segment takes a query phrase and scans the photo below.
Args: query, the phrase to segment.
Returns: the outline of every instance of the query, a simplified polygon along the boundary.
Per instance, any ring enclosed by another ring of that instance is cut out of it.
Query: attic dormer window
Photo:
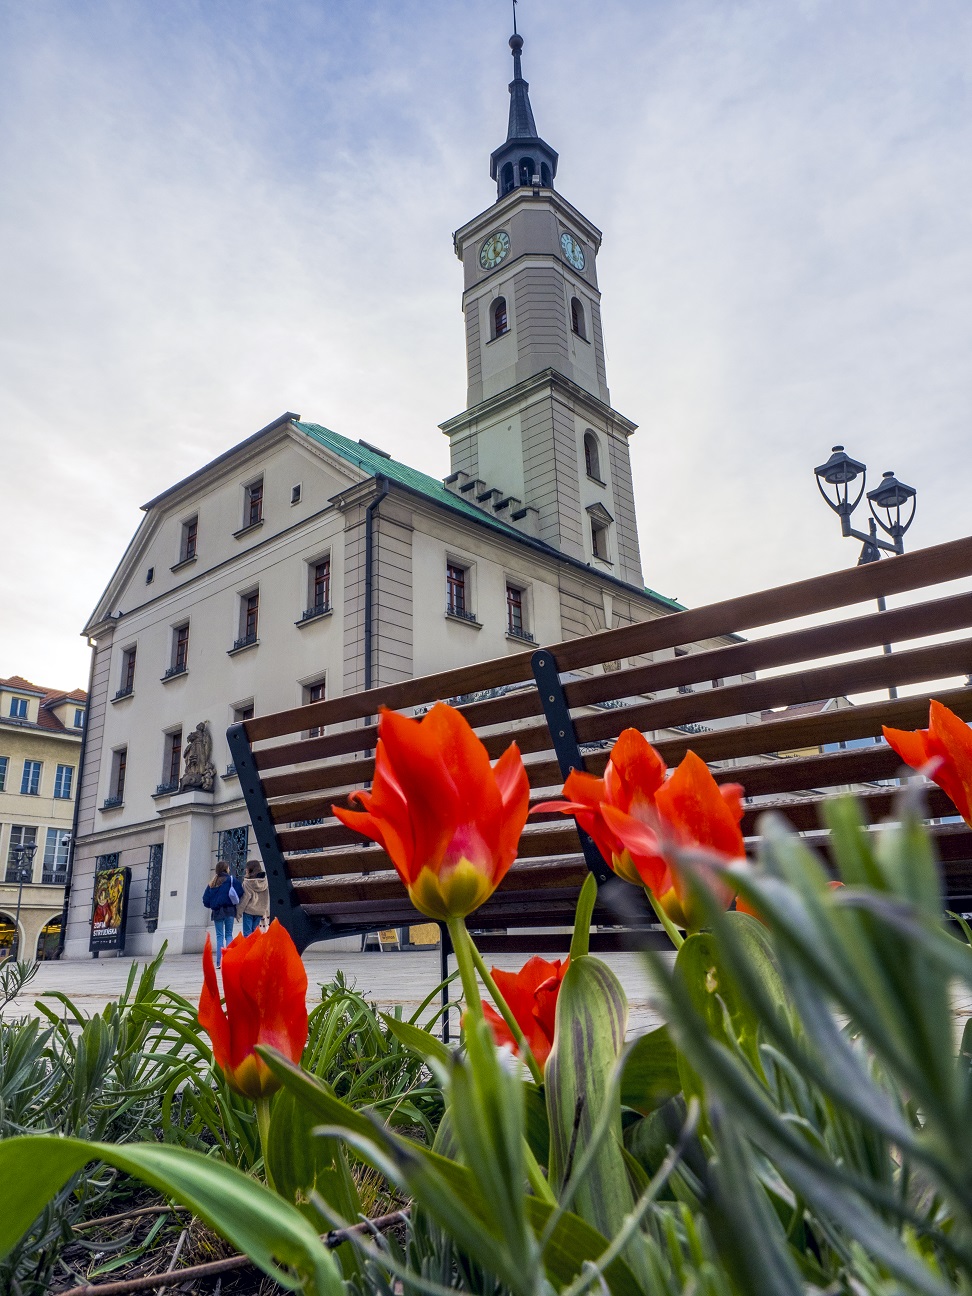
[[[505,297],[499,297],[494,303],[492,309],[492,332],[493,338],[497,338],[509,332],[509,323],[507,305]]]

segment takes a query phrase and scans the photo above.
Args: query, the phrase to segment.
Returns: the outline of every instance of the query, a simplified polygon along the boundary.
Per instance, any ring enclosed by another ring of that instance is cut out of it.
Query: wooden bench
[[[602,773],[614,738],[629,725],[646,732],[671,767],[691,748],[712,767],[717,779],[742,783],[748,796],[743,832],[753,838],[760,813],[774,806],[801,832],[817,833],[819,802],[835,789],[856,789],[874,825],[890,813],[901,760],[880,738],[882,723],[910,729],[927,725],[929,697],[936,696],[966,720],[972,719],[972,690],[964,680],[972,670],[972,594],[934,588],[972,576],[972,538],[538,649],[248,720],[228,729],[229,746],[269,880],[272,909],[302,949],[315,941],[420,922],[384,852],[345,828],[331,815],[331,805],[372,778],[378,706],[416,713],[440,699],[455,701],[496,759],[515,737],[526,761],[534,802],[559,792],[565,772],[575,766]],[[589,868],[602,884],[612,877],[590,840],[583,840],[570,819],[528,820],[517,860],[498,891],[470,920],[484,952],[564,950],[578,890]],[[972,908],[972,832],[955,822],[934,825],[953,907]],[[645,903],[620,931],[615,910],[598,904],[593,949],[626,948],[632,925],[650,933],[656,920]],[[956,813],[944,794],[930,790],[929,816],[953,817]],[[880,613],[867,606],[876,597],[914,595],[909,604]],[[915,686],[914,695],[867,700],[867,695]]]

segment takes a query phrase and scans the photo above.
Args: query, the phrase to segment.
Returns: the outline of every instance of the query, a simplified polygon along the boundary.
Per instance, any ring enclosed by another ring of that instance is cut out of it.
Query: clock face
[[[493,233],[487,238],[481,248],[479,257],[481,266],[484,270],[491,270],[500,264],[508,255],[510,248],[510,237],[505,231],[501,230]]]
[[[580,272],[585,268],[586,260],[583,248],[570,234],[565,232],[561,236],[560,241],[564,255],[569,264]]]

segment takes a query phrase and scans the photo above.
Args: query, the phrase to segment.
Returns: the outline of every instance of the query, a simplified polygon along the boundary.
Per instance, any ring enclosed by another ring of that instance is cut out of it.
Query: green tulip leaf
[[[562,982],[557,1004],[555,1042],[544,1071],[551,1144],[549,1168],[551,1185],[561,1201],[569,1185],[567,1205],[606,1236],[614,1237],[634,1205],[622,1151],[621,1105],[613,1078],[623,1044],[627,1013],[625,995],[613,972],[597,959],[587,956],[572,960]],[[604,1128],[598,1146],[592,1146],[596,1126],[603,1115]],[[609,1102],[614,1110],[604,1111]]]
[[[381,1017],[390,1034],[400,1041],[408,1050],[422,1058],[427,1062],[436,1064],[441,1068],[449,1069],[452,1058],[452,1051],[440,1038],[410,1022],[404,1021],[389,1014],[381,1013]]]
[[[344,1296],[340,1269],[310,1223],[296,1208],[268,1188],[229,1165],[196,1152],[163,1144],[104,1144],[51,1136],[24,1136],[0,1141],[0,1258],[9,1253],[51,1199],[69,1179],[91,1161],[102,1161],[126,1172],[188,1208],[283,1287],[328,1296]]]
[[[677,1051],[666,1025],[644,1034],[633,1044],[624,1057],[621,1079],[621,1103],[647,1116],[680,1092],[681,1086]]]

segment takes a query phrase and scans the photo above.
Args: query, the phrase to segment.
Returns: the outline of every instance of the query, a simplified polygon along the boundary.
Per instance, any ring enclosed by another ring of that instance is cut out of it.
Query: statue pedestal
[[[165,826],[163,864],[158,926],[152,942],[157,951],[165,940],[173,954],[200,952],[203,948],[207,931],[211,926],[211,912],[202,905],[202,895],[211,878],[213,867],[213,819],[214,793],[195,789],[173,794],[158,814]]]

